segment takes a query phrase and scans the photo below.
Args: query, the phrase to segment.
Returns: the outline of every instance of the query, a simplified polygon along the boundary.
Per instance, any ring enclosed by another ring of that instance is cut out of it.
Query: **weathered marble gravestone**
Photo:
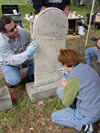
[[[27,84],[26,85],[26,90],[32,102],[43,99],[48,97],[49,96],[57,94],[55,93],[57,88],[60,84],[62,75],[61,74],[58,70],[58,69],[60,66],[60,65],[57,60],[60,48],[65,48],[66,46],[66,36],[68,29],[68,21],[67,17],[64,13],[64,12],[56,8],[47,8],[47,9],[41,12],[36,16],[34,20],[33,31],[33,36],[32,34],[33,39],[37,45],[38,49],[36,53],[34,55],[34,68],[35,78],[35,82]]]
[[[2,86],[4,87],[0,88],[0,111],[5,111],[3,110],[11,109],[13,105],[12,106],[12,102],[10,94],[7,86]]]

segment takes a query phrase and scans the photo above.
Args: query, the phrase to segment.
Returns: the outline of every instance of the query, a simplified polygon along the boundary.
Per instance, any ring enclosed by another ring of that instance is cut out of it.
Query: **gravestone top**
[[[0,100],[6,99],[7,97],[10,97],[10,94],[9,92],[7,86],[4,86],[0,88]],[[6,97],[6,96],[8,96]]]
[[[35,38],[42,39],[61,39],[65,38],[67,33],[68,33],[68,19],[64,12],[57,8],[51,7],[49,8],[48,8],[42,11],[36,16],[34,20],[33,31],[33,39],[37,39]]]
[[[65,48],[66,44],[66,36],[68,29],[68,19],[64,12],[57,8],[54,8],[50,7],[52,8],[47,8],[47,9],[42,11],[38,14],[34,20],[33,31],[33,38],[35,42],[37,45],[38,49],[34,56],[35,68],[35,83],[36,85],[45,84],[56,81],[56,80],[60,79],[61,75],[58,70],[59,64],[58,60],[57,59],[59,51],[61,48]]]

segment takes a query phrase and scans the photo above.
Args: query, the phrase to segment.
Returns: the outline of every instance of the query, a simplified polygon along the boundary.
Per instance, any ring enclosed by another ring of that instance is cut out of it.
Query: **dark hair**
[[[6,28],[5,30],[5,25],[8,24],[10,24],[12,20],[10,16],[5,15],[1,17],[0,20],[0,32],[7,32]]]
[[[95,43],[96,46],[99,50],[100,48],[100,46],[97,45],[99,39],[100,42],[100,37],[98,37],[98,39]]]
[[[66,65],[68,67],[73,67],[71,66],[75,65],[79,64],[79,57],[77,53],[73,50],[69,49],[60,49],[60,53],[58,57],[58,61],[62,63],[62,65]]]

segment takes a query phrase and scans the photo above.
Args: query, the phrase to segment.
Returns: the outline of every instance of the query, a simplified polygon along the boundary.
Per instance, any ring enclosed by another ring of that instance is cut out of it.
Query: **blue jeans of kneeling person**
[[[26,74],[27,76],[30,75],[34,74],[34,63],[33,59],[31,60],[29,60],[22,64],[20,67],[18,66],[5,65],[1,66],[1,71],[3,72],[5,79],[6,82],[10,84],[15,86],[16,85],[17,85],[21,82],[22,78],[20,71],[21,68],[27,68],[28,66],[28,70]]]
[[[78,110],[79,109],[73,109],[70,107],[67,108],[65,108],[52,113],[51,120],[52,118],[52,122],[65,126],[67,126],[75,128],[78,130],[81,130],[83,126],[84,125],[85,125],[96,122],[100,117],[99,115],[97,118],[91,118],[83,116]],[[58,87],[57,90],[57,94],[58,98],[62,99],[61,98],[62,96],[62,92],[61,92],[63,88],[64,87]]]

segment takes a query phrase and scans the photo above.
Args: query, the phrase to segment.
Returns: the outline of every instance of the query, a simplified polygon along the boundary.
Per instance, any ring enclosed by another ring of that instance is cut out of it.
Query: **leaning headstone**
[[[34,21],[33,30],[33,34],[32,36],[34,41],[38,48],[37,52],[34,55],[34,68],[35,78],[35,82],[27,84],[26,85],[26,90],[32,102],[46,98],[49,96],[54,95],[56,94],[56,90],[59,85],[60,85],[62,76],[58,69],[60,66],[60,65],[57,60],[59,52],[60,49],[66,47],[66,36],[68,29],[68,21],[67,17],[64,13],[64,12],[56,8],[47,8],[47,9],[41,12],[35,17]]]
[[[2,111],[6,110],[11,109],[13,105],[12,104],[11,96],[10,95],[9,90],[7,86],[4,86],[0,88],[0,111]]]

